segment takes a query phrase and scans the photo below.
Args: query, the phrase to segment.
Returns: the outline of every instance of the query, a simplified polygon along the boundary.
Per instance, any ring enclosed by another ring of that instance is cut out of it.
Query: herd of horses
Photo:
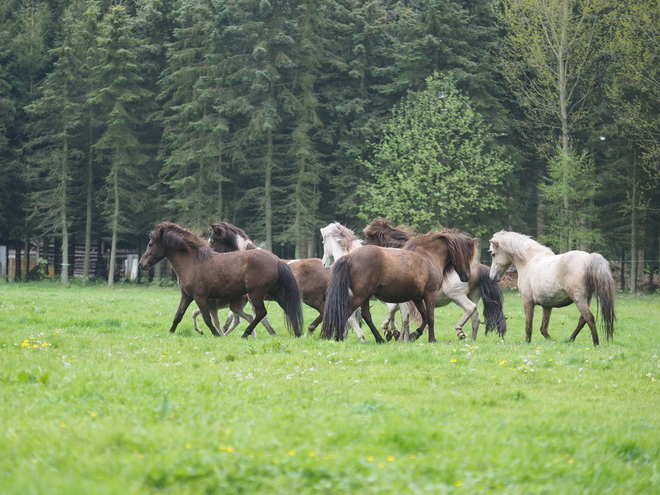
[[[321,323],[320,338],[345,340],[351,327],[362,341],[366,339],[357,320],[361,316],[378,344],[393,339],[415,341],[426,331],[430,342],[436,342],[434,308],[454,302],[465,311],[454,327],[458,338],[466,338],[463,327],[470,319],[472,328],[471,338],[476,340],[480,323],[478,304],[481,299],[486,334],[495,331],[503,338],[506,332],[502,292],[497,282],[512,264],[518,272],[518,288],[524,307],[526,341],[531,342],[534,307],[540,305],[544,309],[540,333],[549,340],[548,326],[552,308],[575,304],[580,312],[578,324],[570,339],[574,340],[585,325],[590,328],[594,345],[600,344],[595,319],[590,309],[591,297],[597,296],[607,339],[612,339],[614,330],[614,282],[608,262],[599,254],[579,251],[557,254],[528,236],[514,232],[500,231],[490,239],[491,267],[479,263],[477,241],[466,233],[450,229],[421,234],[393,225],[387,220],[377,219],[364,229],[365,239],[361,240],[349,229],[336,222],[321,229],[324,251],[323,259],[283,260],[267,250],[258,248],[243,230],[226,222],[218,222],[209,227],[210,237],[206,239],[172,222],[162,222],[150,233],[148,245],[138,264],[144,271],[166,257],[177,275],[181,298],[169,332],[175,332],[192,300],[199,306],[193,313],[194,329],[203,334],[196,321],[199,313],[214,336],[229,335],[243,318],[249,323],[242,337],[255,336],[255,327],[261,323],[271,335],[276,335],[267,318],[266,301],[275,301],[283,310],[287,327],[297,338],[303,335],[303,302],[319,313],[306,329],[311,335]],[[384,338],[372,320],[370,302],[373,297],[387,304],[388,314],[382,325]],[[231,310],[222,328],[217,310],[227,307]],[[394,317],[397,311],[401,312],[401,332],[395,327]],[[250,301],[254,315],[244,311]],[[410,333],[411,319],[419,325]]]

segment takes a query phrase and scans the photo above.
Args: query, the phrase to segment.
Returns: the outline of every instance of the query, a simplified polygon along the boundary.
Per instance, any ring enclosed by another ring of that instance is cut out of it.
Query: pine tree
[[[148,113],[147,103],[152,94],[142,86],[143,78],[136,62],[140,45],[139,40],[131,33],[132,21],[124,6],[118,5],[111,8],[103,17],[97,42],[98,50],[98,61],[93,71],[95,88],[89,95],[89,101],[95,109],[104,125],[104,131],[94,147],[109,168],[103,193],[105,209],[111,233],[110,269],[108,275],[108,284],[113,286],[117,244],[120,235],[132,231],[129,210],[138,210],[146,192],[145,182],[150,177],[144,177],[141,168],[148,160],[138,137],[138,126],[142,121],[140,116]]]
[[[79,57],[79,46],[77,15],[79,9],[70,8],[64,18],[64,38],[60,47],[51,51],[57,61],[42,85],[42,96],[25,108],[37,120],[31,125],[30,140],[27,147],[33,152],[28,158],[31,190],[29,196],[30,218],[34,220],[34,228],[44,234],[56,233],[61,237],[62,260],[61,281],[63,285],[68,284],[69,266],[69,233],[71,221],[71,205],[74,194],[70,186],[83,153],[77,146],[76,139],[80,132],[84,114],[84,96],[79,85],[82,63]]]

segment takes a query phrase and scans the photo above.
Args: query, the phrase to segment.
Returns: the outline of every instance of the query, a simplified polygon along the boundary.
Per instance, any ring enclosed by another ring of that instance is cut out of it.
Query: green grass
[[[244,323],[229,337],[219,339],[193,332],[189,311],[174,336],[167,332],[178,302],[179,290],[150,287],[101,288],[59,287],[50,284],[0,285],[0,493],[5,494],[252,494],[256,493],[509,494],[660,494],[660,297],[618,295],[615,340],[595,348],[585,330],[573,345],[566,342],[578,318],[574,306],[554,311],[549,330],[555,341],[544,341],[538,331],[539,309],[532,344],[522,343],[524,322],[519,296],[509,292],[504,302],[510,330],[505,341],[481,335],[477,341],[456,341],[453,326],[461,311],[455,306],[436,309],[438,345],[425,342],[376,344],[368,331],[366,344],[354,336],[341,343],[289,336],[278,308],[271,302],[269,316],[279,335],[272,339],[260,326],[258,339],[240,339]],[[384,317],[384,305],[373,303],[377,321]],[[316,315],[306,307],[306,325]]]

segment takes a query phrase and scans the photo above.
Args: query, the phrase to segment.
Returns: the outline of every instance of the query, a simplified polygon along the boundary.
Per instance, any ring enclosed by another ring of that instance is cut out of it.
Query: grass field
[[[507,293],[505,305],[509,329],[505,342],[492,335],[473,341],[457,341],[452,328],[461,311],[455,306],[436,309],[436,345],[425,342],[374,344],[372,336],[363,344],[353,334],[343,343],[320,341],[315,337],[296,339],[286,333],[279,309],[271,302],[269,316],[279,335],[273,339],[259,326],[257,339],[240,339],[244,323],[228,338],[203,337],[192,330],[191,308],[174,336],[167,332],[179,299],[178,289],[142,286],[67,288],[46,284],[1,284],[0,291],[0,493],[5,494],[347,494],[579,494],[660,494],[660,297],[618,295],[615,339],[596,348],[585,330],[573,345],[566,342],[578,318],[574,306],[554,311],[549,331],[556,340],[544,341],[538,331],[539,309],[532,344],[522,343],[524,320],[518,294]],[[383,319],[384,305],[373,303],[377,320]],[[316,315],[306,307],[306,325]]]

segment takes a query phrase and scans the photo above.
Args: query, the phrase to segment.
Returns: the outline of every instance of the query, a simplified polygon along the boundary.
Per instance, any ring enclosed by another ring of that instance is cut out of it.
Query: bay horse
[[[346,320],[360,306],[364,318],[378,344],[385,341],[374,325],[370,314],[369,299],[373,296],[384,302],[401,303],[412,301],[422,317],[421,325],[410,337],[416,341],[428,324],[429,342],[435,342],[434,325],[434,309],[445,275],[451,266],[455,269],[461,280],[468,281],[470,277],[470,263],[476,255],[476,245],[474,239],[463,233],[438,231],[415,237],[406,243],[403,249],[392,249],[375,246],[364,246],[340,258],[333,266],[326,302],[326,310],[321,334],[322,338],[344,340]]]
[[[210,246],[217,252],[221,253],[235,251],[241,251],[258,248],[249,239],[243,230],[227,222],[219,222],[208,228],[211,233],[208,241]],[[245,312],[244,309],[240,312],[236,313],[230,310],[228,317],[222,329],[223,335],[229,335],[240,324],[240,317],[251,323],[253,316]],[[209,302],[209,310],[215,324],[219,329],[220,325],[218,315],[218,310],[228,306],[221,301],[211,299]],[[199,307],[192,312],[193,324],[194,328],[198,333],[203,334],[197,323],[197,318],[201,312]],[[270,324],[266,316],[260,322],[267,330],[272,337],[277,334]],[[243,296],[244,306],[247,305],[248,300],[247,296]],[[252,337],[256,337],[256,330],[252,333]]]
[[[336,261],[347,254],[363,246],[364,242],[356,236],[352,230],[344,226],[338,222],[332,222],[320,230],[322,236],[324,252],[322,260],[323,264],[326,268],[331,268]],[[407,304],[392,304],[386,303],[388,308],[388,312],[393,314],[400,308],[404,324],[408,323],[410,311]],[[361,340],[366,340],[354,314],[349,319],[349,323]],[[394,317],[388,321],[390,328],[386,333],[388,342],[396,331]],[[386,325],[381,328],[387,329]]]
[[[518,289],[522,299],[525,316],[525,332],[527,342],[531,342],[534,308],[537,304],[543,308],[543,315],[540,331],[545,338],[549,339],[548,327],[552,309],[556,307],[564,307],[574,303],[580,312],[580,317],[576,329],[569,339],[573,342],[586,323],[590,327],[594,345],[599,345],[599,339],[594,317],[590,309],[591,297],[596,294],[602,310],[602,323],[605,328],[607,340],[611,340],[614,333],[615,312],[614,303],[615,285],[609,265],[603,256],[597,253],[589,253],[582,251],[571,251],[557,255],[549,248],[539,243],[527,235],[502,230],[493,235],[490,241],[490,249],[492,260],[490,275],[495,281],[499,280],[510,265],[514,265],[518,273]]]
[[[325,296],[330,277],[330,271],[324,268],[320,259],[316,258],[295,260],[285,260],[292,272],[296,280],[304,303],[317,310],[319,314],[308,327],[308,333],[312,334],[322,321],[325,304]],[[258,246],[254,244],[243,230],[227,222],[218,222],[209,227],[210,232],[209,245],[216,252],[223,253],[241,250],[249,250],[258,249]]]
[[[216,328],[209,312],[209,298],[228,303],[232,311],[238,310],[244,295],[248,296],[255,312],[255,317],[248,325],[242,337],[250,336],[254,328],[267,314],[263,298],[269,297],[276,301],[284,311],[287,326],[297,337],[301,336],[302,310],[298,286],[289,267],[273,254],[265,250],[242,251],[220,254],[213,251],[207,242],[192,232],[171,222],[162,222],[150,233],[147,247],[139,262],[141,270],[149,270],[155,263],[167,257],[176,273],[181,294],[180,302],[169,332],[174,333],[188,307],[193,300],[197,303],[206,324],[216,337],[223,336]]]
[[[502,339],[506,333],[506,320],[503,313],[503,294],[499,286],[490,276],[490,268],[475,259],[470,266],[471,275],[469,282],[462,282],[455,270],[451,268],[447,271],[435,307],[443,307],[453,302],[463,309],[464,313],[454,327],[458,338],[463,340],[466,336],[462,328],[469,318],[471,320],[472,332],[471,339],[476,341],[480,323],[478,309],[478,302],[483,299],[483,314],[486,330],[486,335],[495,330]],[[396,248],[401,248],[416,234],[411,229],[393,226],[390,221],[383,219],[375,219],[363,231],[365,235],[365,244]],[[388,305],[388,314],[381,327],[385,331],[390,320],[394,318],[397,307]],[[402,339],[407,340],[408,324],[406,320],[402,326]],[[407,319],[408,315],[402,314],[402,318]]]

